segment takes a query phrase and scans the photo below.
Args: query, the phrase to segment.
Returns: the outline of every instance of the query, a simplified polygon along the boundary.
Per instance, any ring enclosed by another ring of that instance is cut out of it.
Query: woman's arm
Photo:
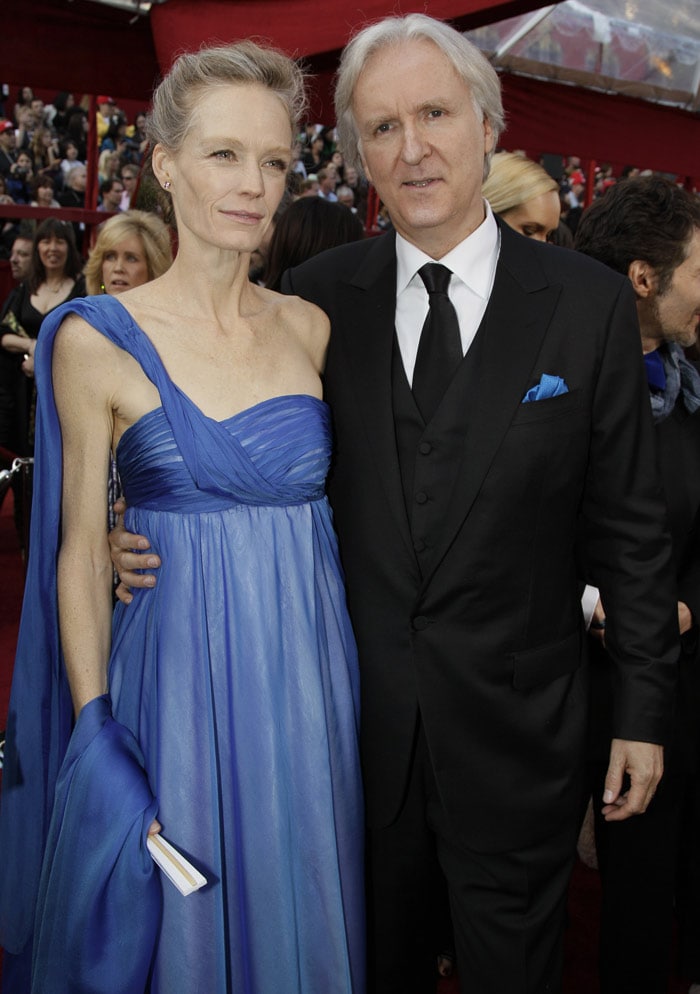
[[[0,336],[0,345],[9,352],[17,354],[26,354],[33,356],[36,345],[36,340],[18,335],[14,333],[9,332]]]
[[[58,599],[61,642],[76,716],[86,703],[107,691],[107,665],[111,636],[112,594],[112,571],[106,532],[107,483],[113,427],[111,370],[114,366],[114,346],[79,317],[73,316],[65,321],[56,336],[52,366],[54,390],[63,443],[62,539],[58,560]]]

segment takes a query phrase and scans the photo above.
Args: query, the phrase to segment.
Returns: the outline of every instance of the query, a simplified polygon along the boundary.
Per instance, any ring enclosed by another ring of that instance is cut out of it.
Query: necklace
[[[66,281],[66,277],[63,277],[58,284],[55,289],[46,281],[47,288],[50,292],[54,294],[58,294]]]

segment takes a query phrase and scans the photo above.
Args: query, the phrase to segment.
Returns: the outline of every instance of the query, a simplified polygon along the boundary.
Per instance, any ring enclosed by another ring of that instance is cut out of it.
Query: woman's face
[[[286,177],[291,158],[292,130],[287,110],[278,96],[259,83],[220,85],[204,90],[193,110],[187,134],[179,152],[170,153],[158,144],[154,150],[154,168],[161,185],[169,180],[182,248],[189,238],[225,250],[251,252],[261,244],[285,189]]]
[[[142,285],[149,280],[148,264],[141,239],[137,234],[131,234],[119,241],[115,246],[104,253],[102,263],[102,281],[106,294],[115,295]]]
[[[40,240],[37,246],[39,257],[47,273],[50,271],[64,271],[67,262],[68,254],[68,244],[66,240],[58,237],[54,234],[50,234]]]
[[[144,131],[146,124],[146,119],[144,114],[138,114],[135,119],[135,128],[139,131]]]
[[[49,185],[38,187],[36,197],[38,206],[51,206],[53,199],[53,187]]]
[[[524,235],[540,241],[546,241],[549,235],[557,229],[560,217],[560,199],[557,191],[549,191],[501,214],[502,219],[512,228]]]
[[[22,152],[18,155],[17,160],[17,165],[20,170],[28,170],[30,173],[32,170],[32,161],[27,153]]]
[[[75,161],[78,156],[78,151],[77,146],[71,143],[71,144],[66,145],[65,152],[65,158],[69,161]]]

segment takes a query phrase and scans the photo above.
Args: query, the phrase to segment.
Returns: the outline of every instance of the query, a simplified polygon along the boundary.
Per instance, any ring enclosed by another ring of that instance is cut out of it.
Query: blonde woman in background
[[[86,289],[89,295],[104,293],[114,295],[139,286],[163,275],[171,265],[173,257],[170,231],[165,223],[155,214],[138,210],[131,210],[111,217],[102,226],[85,268]]]
[[[493,157],[489,175],[482,188],[483,197],[488,200],[494,213],[500,216],[510,227],[524,235],[545,242],[558,228],[560,217],[559,185],[540,165],[518,153],[500,152]]]

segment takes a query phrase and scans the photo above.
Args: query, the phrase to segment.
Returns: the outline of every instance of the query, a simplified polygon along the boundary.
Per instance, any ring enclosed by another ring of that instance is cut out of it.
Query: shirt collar
[[[493,214],[488,202],[484,201],[486,218],[472,233],[439,261],[446,266],[467,286],[479,297],[487,299],[491,290],[495,265],[498,256],[500,241],[500,234]],[[396,232],[397,274],[397,295],[404,291],[420,268],[426,263],[436,261]]]

